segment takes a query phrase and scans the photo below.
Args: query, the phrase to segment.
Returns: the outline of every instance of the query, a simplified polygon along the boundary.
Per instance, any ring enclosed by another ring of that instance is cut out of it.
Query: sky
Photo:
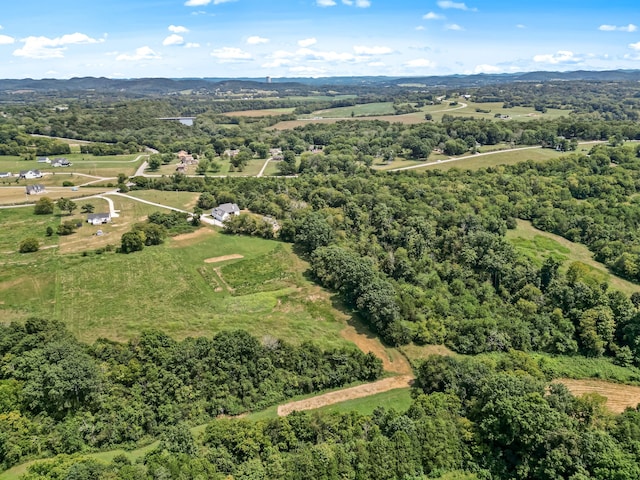
[[[252,77],[405,76],[583,70],[640,69],[640,10],[635,1],[551,0],[522,1],[512,0],[177,0],[4,0],[0,13],[0,78],[65,78],[89,76],[119,78],[162,77]]]

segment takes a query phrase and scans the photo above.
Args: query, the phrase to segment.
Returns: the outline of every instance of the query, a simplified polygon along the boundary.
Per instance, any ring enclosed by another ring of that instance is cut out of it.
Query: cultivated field
[[[596,394],[606,398],[605,406],[614,413],[622,413],[627,407],[635,408],[640,402],[640,387],[612,383],[600,380],[588,379],[590,380],[578,380],[562,378],[554,381],[554,383],[561,383],[567,386],[573,395],[580,396],[587,394]]]

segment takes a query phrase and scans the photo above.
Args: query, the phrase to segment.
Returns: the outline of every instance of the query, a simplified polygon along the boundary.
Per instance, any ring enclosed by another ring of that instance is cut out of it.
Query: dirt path
[[[324,394],[311,398],[280,405],[277,410],[278,416],[285,416],[294,411],[298,411],[314,409],[354,399],[361,398],[396,389],[409,387],[414,378],[413,375],[402,375],[383,379],[375,382],[357,386]]]
[[[640,387],[614,383],[601,380],[588,379],[584,380],[577,380],[564,378],[555,380],[553,383],[564,383],[574,396],[578,396],[589,393],[596,393],[607,398],[606,407],[614,413],[621,413],[628,407],[636,407],[640,401]]]
[[[340,333],[343,338],[354,343],[361,350],[366,353],[371,352],[377,357],[381,359],[383,363],[383,367],[384,371],[404,375],[413,375],[412,369],[406,358],[398,351],[391,352],[386,349],[378,338],[370,334],[358,332],[354,327],[350,325],[341,331]]]
[[[244,258],[243,255],[237,254],[230,254],[230,255],[208,258],[203,261],[206,263],[218,263],[223,261],[236,259],[240,259]]]

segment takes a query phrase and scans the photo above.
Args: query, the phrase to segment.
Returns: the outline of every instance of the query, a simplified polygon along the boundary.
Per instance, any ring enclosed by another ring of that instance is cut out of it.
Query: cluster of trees
[[[631,408],[616,417],[604,410],[604,397],[593,395],[577,399],[561,384],[549,384],[538,365],[515,351],[498,362],[430,356],[419,368],[414,400],[407,410],[377,408],[370,416],[354,412],[345,413],[295,412],[286,417],[255,421],[243,419],[218,419],[208,425],[201,439],[197,439],[182,422],[163,429],[158,446],[134,464],[123,455],[108,463],[89,458],[59,457],[52,462],[31,467],[25,479],[72,478],[152,479],[157,478],[262,478],[287,480],[363,478],[377,480],[420,478],[475,478],[542,480],[551,478],[631,480],[640,477],[640,410]]]
[[[0,325],[0,468],[6,468],[30,456],[78,452],[88,448],[133,444],[181,422],[202,422],[222,414],[233,415],[275,404],[293,396],[342,386],[351,382],[376,380],[382,372],[380,360],[355,348],[323,350],[308,342],[295,346],[269,337],[261,341],[242,331],[218,333],[214,338],[192,338],[176,341],[159,332],[148,332],[124,344],[100,339],[90,346],[78,343],[59,322],[32,319],[23,324]]]
[[[138,223],[134,225],[130,231],[123,234],[121,238],[121,245],[118,251],[126,254],[140,251],[146,246],[161,245],[169,233],[173,235],[187,231],[191,231],[193,226],[187,223],[188,214],[180,212],[173,211],[169,213],[155,212],[149,215],[146,222]]]

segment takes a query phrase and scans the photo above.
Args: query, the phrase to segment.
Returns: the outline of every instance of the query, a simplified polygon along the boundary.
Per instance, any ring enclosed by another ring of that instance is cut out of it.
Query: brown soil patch
[[[589,393],[596,393],[607,398],[606,407],[610,410],[616,413],[621,413],[628,407],[635,408],[640,401],[640,387],[613,383],[601,380],[588,379],[586,380],[578,380],[564,378],[553,381],[555,383],[564,383],[574,396],[578,396]]]
[[[212,229],[206,228],[200,228],[192,232],[178,235],[172,238],[173,242],[181,244],[178,246],[182,247],[188,245],[205,236],[215,233]]]
[[[409,363],[403,355],[396,351],[392,352],[386,349],[378,338],[370,334],[358,332],[355,327],[349,325],[340,332],[343,338],[356,344],[357,347],[366,353],[370,352],[383,361],[383,369],[388,372],[406,375],[412,375],[412,369]]]
[[[278,406],[277,412],[279,416],[285,416],[294,411],[310,410],[354,399],[361,398],[396,389],[409,387],[413,380],[413,375],[404,375],[384,379],[374,382],[328,393],[307,399],[291,402]]]
[[[0,283],[0,290],[4,290],[18,285],[22,283],[25,279],[23,278],[16,278],[18,279],[9,280],[1,282]]]
[[[237,254],[232,254],[228,255],[209,258],[204,260],[205,263],[216,263],[228,260],[240,259],[244,258],[243,255]]]

